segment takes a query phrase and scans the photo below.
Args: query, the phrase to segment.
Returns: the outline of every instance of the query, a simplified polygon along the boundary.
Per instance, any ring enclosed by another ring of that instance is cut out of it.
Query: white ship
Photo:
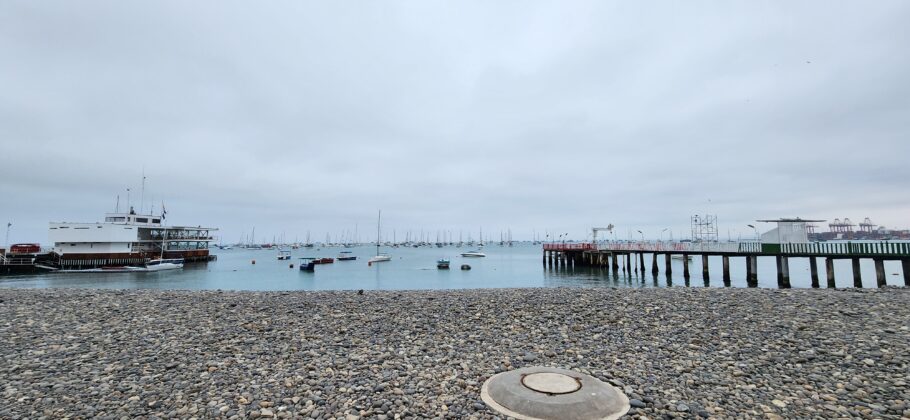
[[[167,226],[163,224],[166,212],[160,215],[136,214],[132,209],[126,213],[106,213],[104,223],[90,223],[51,222],[49,228],[49,240],[54,244],[50,257],[54,266],[63,271],[114,272],[155,271],[182,268],[184,262],[209,261],[216,258],[209,254],[210,243],[215,240],[213,234],[218,229],[205,227]]]

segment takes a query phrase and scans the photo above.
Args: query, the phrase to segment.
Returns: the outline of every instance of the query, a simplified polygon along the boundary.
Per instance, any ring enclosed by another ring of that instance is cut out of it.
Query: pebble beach
[[[625,418],[910,418],[910,289],[789,290],[676,287],[639,289],[542,288],[415,291],[261,292],[56,289],[0,289],[0,418],[337,418],[499,418],[478,397],[484,380],[497,373],[527,366],[550,366],[584,372],[624,390],[633,408]]]

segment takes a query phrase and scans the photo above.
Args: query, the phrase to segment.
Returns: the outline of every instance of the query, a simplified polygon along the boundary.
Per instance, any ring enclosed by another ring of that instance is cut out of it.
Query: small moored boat
[[[339,261],[348,261],[355,260],[358,258],[354,255],[353,255],[351,251],[341,251],[337,257],[335,258]]]
[[[437,260],[437,268],[440,269],[449,269],[450,262],[449,260],[445,258],[440,258],[442,259]]]
[[[484,253],[479,250],[475,250],[471,251],[465,252],[460,255],[463,257],[487,257]]]
[[[316,259],[309,257],[301,257],[300,260],[299,267],[300,271],[314,272],[315,270]]]

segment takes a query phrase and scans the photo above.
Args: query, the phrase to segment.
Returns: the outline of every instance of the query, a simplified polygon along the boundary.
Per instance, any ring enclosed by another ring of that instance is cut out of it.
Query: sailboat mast
[[[161,251],[159,259],[163,259],[164,257],[164,253],[166,245],[168,229],[165,226],[164,231],[163,238],[162,240]]]
[[[378,256],[379,254],[380,245],[381,241],[381,211],[380,209],[378,213],[377,230],[376,255]]]

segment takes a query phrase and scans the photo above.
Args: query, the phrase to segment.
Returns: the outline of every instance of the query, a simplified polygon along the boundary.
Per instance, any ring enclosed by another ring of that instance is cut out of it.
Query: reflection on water
[[[318,265],[314,274],[297,270],[297,259],[301,257],[336,257],[342,248],[294,250],[292,261],[278,261],[276,250],[212,250],[219,258],[215,262],[186,265],[184,269],[164,272],[51,274],[36,276],[0,276],[0,287],[42,288],[59,287],[103,288],[122,288],[256,290],[337,290],[380,289],[384,290],[543,287],[723,287],[720,256],[709,260],[709,280],[702,280],[700,258],[690,262],[691,279],[683,279],[682,261],[672,260],[673,276],[666,276],[662,260],[659,274],[620,271],[616,274],[604,267],[557,268],[542,265],[542,247],[525,244],[512,247],[488,246],[484,249],[487,258],[466,258],[459,255],[468,248],[386,248],[393,260],[368,266],[367,261],[375,252],[375,248],[367,246],[348,249],[358,260]],[[809,264],[807,259],[793,258],[790,262],[792,287],[810,287]],[[776,266],[773,258],[759,258],[759,287],[776,288]],[[730,258],[731,287],[746,287],[744,259]],[[852,287],[852,271],[849,260],[837,260],[835,266],[838,287]],[[888,283],[894,285],[903,284],[899,262],[886,262]],[[870,261],[863,261],[862,272],[865,287],[875,287],[874,267]],[[451,259],[451,270],[436,270],[436,260],[443,257]],[[651,256],[646,254],[644,267],[651,268]],[[461,264],[469,264],[472,270],[459,270]]]

